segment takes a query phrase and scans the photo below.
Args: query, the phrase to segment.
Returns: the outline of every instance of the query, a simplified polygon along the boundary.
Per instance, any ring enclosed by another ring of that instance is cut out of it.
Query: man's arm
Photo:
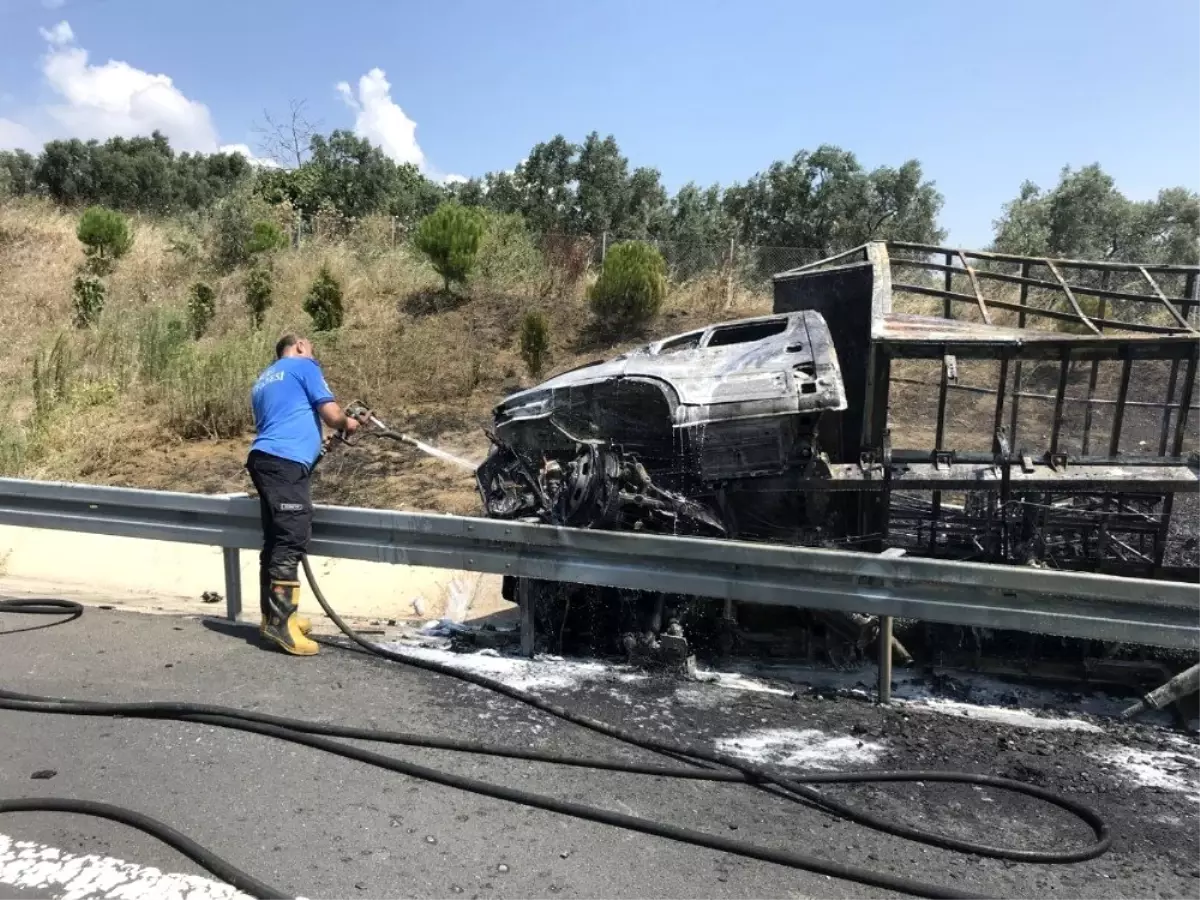
[[[359,423],[351,417],[347,416],[335,401],[330,400],[317,406],[317,411],[322,420],[331,430],[353,432]]]
[[[301,380],[309,400],[326,426],[335,431],[353,432],[359,423],[344,413],[335,399],[324,378],[322,371],[316,363],[305,367]]]

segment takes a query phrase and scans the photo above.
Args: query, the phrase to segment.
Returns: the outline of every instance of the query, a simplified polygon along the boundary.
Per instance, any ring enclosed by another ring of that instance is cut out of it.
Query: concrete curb
[[[104,604],[127,610],[181,614],[224,615],[224,603],[203,603],[205,592],[225,593],[221,548],[105,536],[0,526],[0,591],[20,595],[58,596],[90,605]],[[352,618],[421,621],[444,618],[465,622],[506,613],[515,607],[500,596],[500,576],[461,571],[313,557],[313,568],[324,592],[340,613]],[[244,550],[240,555],[243,590],[243,620],[257,621],[258,553]],[[322,614],[310,591],[303,590],[300,611],[312,615]]]

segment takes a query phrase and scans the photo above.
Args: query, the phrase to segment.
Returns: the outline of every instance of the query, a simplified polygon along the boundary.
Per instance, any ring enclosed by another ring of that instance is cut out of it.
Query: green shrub
[[[198,340],[204,336],[215,315],[216,310],[215,295],[213,290],[207,283],[197,282],[190,289],[188,301],[188,322],[193,337]]]
[[[517,287],[523,284],[536,284],[540,282],[544,266],[541,252],[532,239],[520,214],[484,211],[484,230],[477,256],[476,276],[502,287]]]
[[[449,201],[421,220],[414,236],[414,246],[428,257],[436,271],[443,277],[445,290],[448,294],[454,281],[464,285],[475,265],[484,230],[483,218],[479,211]]]
[[[528,311],[522,319],[520,331],[520,352],[530,374],[535,377],[541,375],[549,348],[549,326],[546,318],[542,313],[535,311]]]
[[[247,253],[251,256],[282,249],[288,245],[288,239],[281,227],[275,222],[271,220],[260,220],[253,223],[250,236],[247,245]]]
[[[153,385],[165,377],[188,345],[189,324],[175,311],[152,309],[138,321],[136,330],[137,352],[136,362],[137,376],[143,383]]]
[[[73,289],[74,324],[80,328],[86,328],[96,323],[101,315],[105,304],[106,290],[104,283],[95,277],[79,275],[75,278]]]
[[[644,242],[631,241],[619,244],[608,250],[600,276],[590,290],[590,300],[593,313],[602,324],[611,327],[638,327],[650,321],[660,310],[666,294],[666,265],[658,249]]]
[[[253,417],[248,394],[257,375],[267,360],[274,358],[271,343],[262,333],[256,332],[206,344],[185,344],[151,394],[163,404],[166,426],[179,437],[186,439],[223,439],[239,437],[253,427]]]
[[[120,212],[99,206],[91,206],[82,214],[77,227],[77,237],[83,245],[91,272],[96,275],[104,275],[111,271],[115,262],[130,250],[133,240],[127,218]]]
[[[269,228],[272,212],[271,208],[265,201],[251,193],[248,188],[240,188],[233,193],[221,199],[214,208],[208,238],[210,263],[220,272],[229,272],[250,260],[259,241],[270,242]]]
[[[341,286],[324,263],[303,302],[303,309],[310,317],[317,332],[333,331],[341,327],[344,316]]]
[[[66,335],[61,333],[47,352],[40,351],[34,356],[32,368],[32,390],[34,405],[34,419],[38,422],[44,422],[57,406],[69,397],[71,377],[73,366]]]
[[[273,301],[273,275],[271,269],[262,265],[254,265],[247,274],[244,285],[245,297],[245,303],[250,316],[252,327],[256,330],[262,326],[266,313]]]

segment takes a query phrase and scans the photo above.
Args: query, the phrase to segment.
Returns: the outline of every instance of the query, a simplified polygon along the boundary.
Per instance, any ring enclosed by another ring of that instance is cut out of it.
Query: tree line
[[[60,140],[48,142],[37,156],[21,151],[0,151],[0,196],[45,196],[66,207],[99,204],[128,212],[168,216],[205,209],[243,187],[270,203],[287,203],[305,219],[329,210],[352,220],[375,214],[394,216],[404,228],[413,226],[446,201],[520,215],[531,231],[714,244],[727,242],[836,251],[878,238],[937,243],[946,237],[938,221],[944,199],[915,158],[894,167],[865,168],[852,152],[828,144],[777,162],[745,181],[727,186],[687,184],[671,196],[653,167],[632,167],[614,138],[593,133],[577,144],[560,135],[538,144],[515,169],[451,184],[434,183],[411,164],[396,164],[371,142],[344,130],[307,134],[287,167],[256,166],[239,153],[176,154],[163,134],[100,141]],[[1098,164],[1075,170],[1064,167],[1056,185],[1045,189],[1026,181],[994,222],[993,249],[1024,254],[1195,264],[1200,246],[1200,195],[1183,187],[1164,188],[1153,200],[1135,201],[1125,197]]]
[[[1057,186],[1047,191],[1026,180],[1015,199],[1006,204],[995,226],[994,248],[1001,252],[1066,258],[1185,264],[1196,264],[1200,255],[1200,196],[1182,186],[1161,190],[1154,200],[1132,201],[1119,192],[1112,178],[1094,163],[1075,172],[1064,168]]]
[[[255,177],[253,167],[244,155],[236,153],[195,154],[174,152],[165,136],[156,131],[150,137],[112,138],[102,143],[77,139],[49,141],[37,157],[23,150],[0,151],[0,194],[45,196],[64,206],[100,205],[125,211],[165,215],[206,208],[235,189],[238,184]]]

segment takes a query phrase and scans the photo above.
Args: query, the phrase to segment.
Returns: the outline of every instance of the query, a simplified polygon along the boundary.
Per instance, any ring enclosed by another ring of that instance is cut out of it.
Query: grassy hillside
[[[663,311],[646,332],[616,344],[596,332],[584,295],[596,272],[587,266],[587,239],[535,245],[517,217],[491,216],[473,281],[459,299],[441,295],[441,277],[403,240],[396,240],[390,219],[369,217],[350,227],[321,229],[328,236],[274,254],[275,299],[260,330],[253,329],[244,296],[246,266],[215,267],[228,243],[227,221],[136,219],[132,251],[115,266],[103,315],[91,329],[73,327],[72,284],[85,257],[75,231],[78,217],[40,201],[0,202],[0,378],[5,386],[0,432],[0,472],[9,475],[207,492],[248,489],[242,465],[252,433],[248,391],[257,372],[272,360],[274,340],[285,330],[311,331],[302,300],[321,267],[326,265],[343,287],[347,318],[339,332],[313,336],[331,384],[342,401],[365,399],[387,422],[467,458],[480,459],[488,449],[482,429],[496,400],[533,382],[518,353],[520,321],[528,310],[541,311],[549,323],[550,357],[544,377],[642,341],[723,319],[770,312],[769,288],[731,293],[717,268],[684,283],[671,282]],[[331,502],[463,513],[480,511],[471,476],[408,448],[369,443],[327,457],[318,485],[320,499]],[[891,415],[895,446],[933,447],[939,363],[907,362],[895,365]],[[1140,405],[1126,414],[1123,449],[1156,443],[1169,368],[1160,362],[1136,362],[1129,397]],[[1025,366],[1021,410],[1021,443],[1046,447],[1055,412],[1056,362]],[[969,391],[952,391],[947,418],[947,443],[962,450],[991,449],[994,397]],[[1062,448],[1079,452],[1089,371],[1082,365],[1072,371]],[[198,280],[210,284],[216,296],[215,317],[203,338],[194,341],[187,326],[187,293]],[[997,363],[963,360],[958,383],[965,386],[994,387],[999,373]],[[1119,381],[1120,362],[1105,362],[1099,369],[1095,396],[1113,397]],[[1112,425],[1111,407],[1099,406],[1094,417],[1093,446],[1106,446]],[[905,312],[937,314],[938,300],[901,295],[896,307]],[[1198,416],[1191,417],[1188,446],[1194,446]]]
[[[274,256],[275,300],[260,331],[253,329],[243,300],[244,266],[223,273],[211,269],[216,225],[136,218],[133,250],[116,265],[101,321],[89,330],[73,327],[72,284],[84,256],[75,232],[77,217],[36,201],[0,204],[0,368],[6,406],[0,430],[0,471],[7,475],[198,491],[234,491],[249,487],[241,467],[251,436],[248,390],[257,372],[271,361],[273,340],[286,329],[310,331],[302,300],[322,264],[328,266],[345,290],[346,322],[337,334],[314,336],[319,354],[340,400],[365,399],[389,422],[459,454],[480,459],[487,448],[482,431],[492,405],[508,391],[533,383],[519,356],[518,329],[523,313],[541,310],[550,324],[551,353],[547,375],[614,352],[618,346],[594,334],[584,296],[590,271],[573,280],[567,266],[547,263],[565,254],[543,254],[513,222],[499,222],[486,236],[478,274],[461,301],[440,297],[441,278],[405,244],[393,247],[389,222],[365,220],[339,240],[312,241]],[[330,456],[323,469],[318,490],[323,501],[464,513],[479,511],[471,477],[408,449],[371,445]],[[770,312],[769,293],[727,295],[724,279],[704,278],[671,286],[663,312],[646,335],[630,336],[623,346],[720,318]],[[216,318],[203,338],[193,341],[186,329],[188,289],[202,279],[216,291]]]

